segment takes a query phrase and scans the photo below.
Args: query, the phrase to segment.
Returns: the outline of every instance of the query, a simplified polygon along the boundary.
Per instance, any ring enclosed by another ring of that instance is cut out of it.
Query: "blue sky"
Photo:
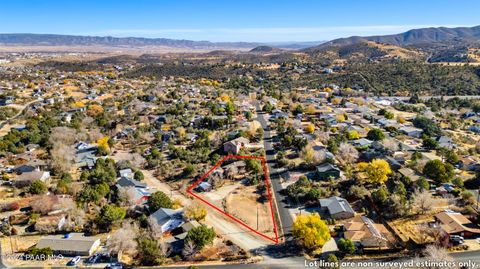
[[[134,0],[130,1],[96,0],[57,1],[51,0],[1,0],[0,5],[0,33],[47,33],[60,34],[112,36],[160,37],[182,39],[220,41],[247,41],[270,42],[295,41],[318,41],[354,35],[367,35],[397,33],[413,28],[436,26],[472,26],[480,24],[478,13],[480,9],[480,1],[474,0],[415,0],[342,0],[225,0],[184,0]]]

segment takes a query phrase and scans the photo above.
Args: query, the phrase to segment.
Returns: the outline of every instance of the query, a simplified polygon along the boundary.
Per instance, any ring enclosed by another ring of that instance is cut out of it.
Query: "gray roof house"
[[[355,212],[352,208],[348,202],[348,201],[343,198],[335,196],[332,196],[332,197],[324,199],[319,199],[321,209],[323,210],[327,210],[330,215],[333,219],[346,219],[351,218],[355,216]]]
[[[119,187],[123,187],[123,188],[127,187],[146,188],[147,188],[147,184],[145,183],[140,182],[132,178],[130,178],[122,176],[122,177],[119,178],[116,184]]]
[[[85,236],[80,233],[70,233],[72,234],[58,235],[51,235],[42,237],[36,245],[37,248],[50,248],[57,254],[61,254],[67,256],[88,256],[93,254],[97,250],[100,245],[100,239],[96,237],[89,237]]]
[[[409,136],[412,137],[420,138],[423,132],[423,130],[415,127],[409,126],[405,126],[400,128],[399,129],[400,132]]]
[[[185,223],[183,216],[183,210],[181,209],[176,210],[164,208],[161,208],[149,216],[152,227],[151,228],[162,234],[166,232],[172,231]]]

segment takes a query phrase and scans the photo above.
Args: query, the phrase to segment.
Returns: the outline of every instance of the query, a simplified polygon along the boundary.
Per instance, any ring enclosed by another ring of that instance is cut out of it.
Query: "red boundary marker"
[[[256,234],[273,242],[277,244],[279,243],[278,235],[273,208],[272,200],[269,183],[269,179],[267,169],[266,162],[264,157],[250,156],[245,156],[235,155],[229,154],[222,159],[218,162],[208,171],[188,188],[186,192],[214,209],[238,223]],[[210,203],[196,194],[191,191],[197,185],[204,179],[215,169],[228,159],[230,158],[241,159],[254,159],[259,160],[262,162],[264,174],[265,178],[268,197],[274,229],[275,238],[272,238],[252,228],[246,224],[242,221],[228,214],[214,205]]]

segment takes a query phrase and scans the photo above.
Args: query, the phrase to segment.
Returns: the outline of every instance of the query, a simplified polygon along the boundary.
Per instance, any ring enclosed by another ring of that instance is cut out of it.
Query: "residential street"
[[[268,125],[267,119],[265,119],[265,113],[261,111],[260,105],[258,104],[256,105],[257,111],[257,116],[256,120],[260,122],[261,126],[264,130],[264,146],[266,154],[266,158],[270,181],[272,186],[275,200],[276,207],[280,220],[279,235],[279,239],[286,240],[291,233],[291,228],[293,224],[293,219],[290,213],[289,204],[286,197],[281,194],[282,188],[280,181],[279,174],[279,170],[274,167],[276,160],[275,154],[273,149],[273,145],[272,136],[270,131]]]

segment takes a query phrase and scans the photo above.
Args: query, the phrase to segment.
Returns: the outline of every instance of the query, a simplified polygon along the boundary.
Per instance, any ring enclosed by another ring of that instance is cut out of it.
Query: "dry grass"
[[[231,193],[226,198],[226,212],[241,220],[251,227],[263,233],[271,234],[273,237],[273,225],[270,208],[268,202],[260,203],[256,200],[260,197],[256,192],[256,186],[249,186],[247,187],[242,187]],[[257,210],[258,212],[258,228],[257,225]]]

